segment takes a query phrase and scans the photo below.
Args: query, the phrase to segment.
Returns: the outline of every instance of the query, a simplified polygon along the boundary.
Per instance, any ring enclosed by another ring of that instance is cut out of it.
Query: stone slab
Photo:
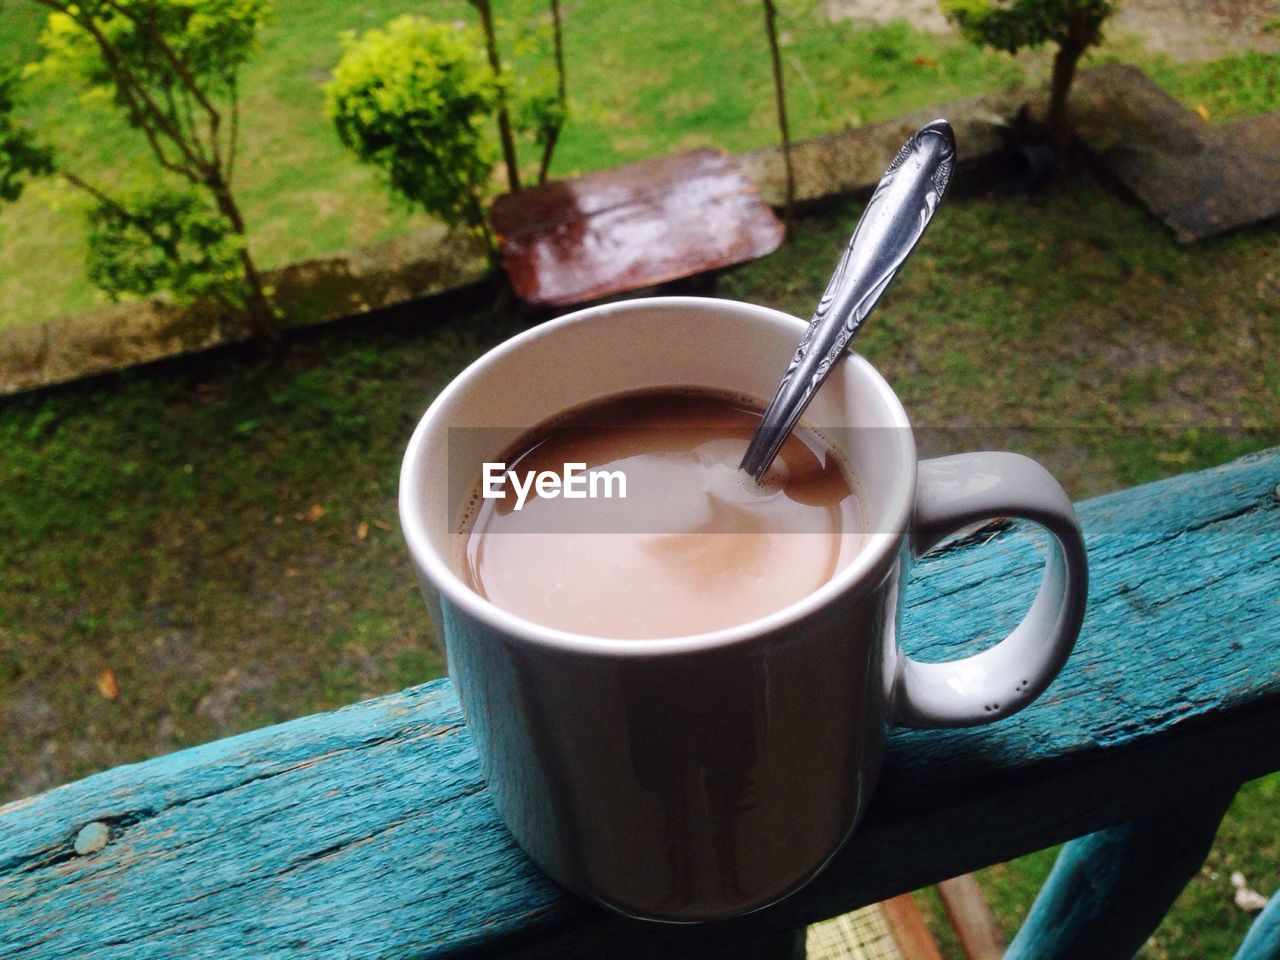
[[[841,195],[868,191],[877,184],[902,145],[918,129],[940,116],[949,120],[955,132],[958,164],[978,162],[1001,150],[1005,144],[1005,132],[1011,120],[1031,94],[1025,89],[975,96],[919,110],[891,119],[792,144],[792,156],[796,182],[796,203],[801,206],[819,203]],[[747,176],[754,181],[762,197],[775,208],[784,206],[786,195],[785,164],[781,148],[768,148],[740,154],[738,159]]]
[[[1237,148],[1247,151],[1260,162],[1274,170],[1280,170],[1280,109],[1266,114],[1234,121],[1218,128],[1220,137],[1235,144]]]
[[[1123,64],[1110,64],[1081,73],[1072,93],[1072,116],[1078,138],[1100,159],[1104,166],[1156,216],[1170,226],[1179,242],[1191,242],[1280,216],[1280,165],[1275,161],[1280,148],[1280,123],[1274,115],[1215,128],[1173,99],[1137,68]]]
[[[178,307],[155,300],[114,304],[46,321],[0,329],[0,395],[12,394],[249,339],[247,330],[229,325],[209,306]],[[292,327],[309,326],[365,313],[477,282],[487,276],[488,264],[481,245],[469,236],[433,226],[375,245],[291,265],[265,274]]]

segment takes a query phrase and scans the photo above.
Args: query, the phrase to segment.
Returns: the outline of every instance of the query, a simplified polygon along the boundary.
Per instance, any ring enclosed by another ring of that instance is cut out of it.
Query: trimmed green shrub
[[[363,161],[379,169],[394,192],[453,226],[465,226],[488,237],[484,211],[498,151],[491,124],[499,99],[499,82],[488,64],[482,35],[474,28],[437,24],[420,17],[402,16],[383,28],[344,37],[345,51],[326,90],[327,110],[343,143]]]

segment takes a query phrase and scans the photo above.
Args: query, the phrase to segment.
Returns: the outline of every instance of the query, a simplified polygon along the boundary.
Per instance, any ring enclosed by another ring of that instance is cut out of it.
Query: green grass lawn
[[[320,329],[297,338],[282,361],[264,371],[247,352],[228,350],[0,401],[0,801],[108,767],[406,686],[442,671],[395,521],[396,470],[411,427],[437,390],[475,355],[519,329],[514,318],[457,300],[430,304],[417,321]],[[1077,498],[1199,467],[1280,442],[1280,254],[1274,228],[1255,228],[1188,247],[1101,179],[1085,171],[1031,195],[954,196],[858,343],[902,396],[929,455],[991,443],[1042,458]],[[707,142],[737,150],[774,141],[769,75],[756,5],[723,2],[692,6],[565,4],[573,117],[557,160],[561,174]],[[343,155],[321,115],[320,83],[338,55],[337,32],[379,24],[406,9],[466,18],[466,4],[280,2],[278,17],[248,73],[244,189],[255,242],[269,266],[391,236],[419,219],[392,206],[372,175]],[[871,30],[822,23],[820,5],[786,5],[784,16],[796,136],[807,136],[1022,79],[1023,63],[895,26]],[[1273,777],[1242,790],[1207,864],[1143,955],[1150,960],[1229,956],[1248,921],[1230,902],[1229,872],[1237,868],[1270,895],[1280,846],[1280,779]],[[0,323],[31,321],[94,304],[81,269],[80,205],[74,195],[45,183],[0,214]],[[782,251],[724,276],[719,293],[808,315],[847,238],[860,206],[850,201],[796,222]],[[1218,122],[1280,106],[1277,59],[1253,55],[1191,67],[1143,61],[1165,87]],[[76,164],[143,170],[132,135],[55,89],[44,89],[36,108]],[[1051,850],[982,872],[982,882],[1005,933],[1012,933],[1052,860]],[[27,0],[0,0],[0,58],[30,53],[39,25]],[[511,25],[543,17],[543,4],[503,4]],[[116,700],[99,691],[109,669],[119,685]]]
[[[442,670],[395,522],[396,474],[411,427],[436,391],[476,354],[519,329],[515,320],[480,307],[437,303],[414,322],[317,330],[295,341],[281,363],[262,371],[250,354],[229,350],[0,401],[0,674],[0,798],[20,796],[102,768],[404,687]],[[994,442],[1045,459],[1076,498],[1195,468],[1280,441],[1280,318],[1275,309],[1280,260],[1274,230],[1255,229],[1185,248],[1125,197],[1084,171],[1033,195],[953,197],[858,343],[902,396],[929,454]],[[1146,956],[1188,959],[1228,954],[1248,919],[1230,904],[1229,873],[1240,868],[1263,893],[1272,893],[1280,823],[1274,777],[1243,792],[1203,876],[1189,888]],[[796,223],[782,251],[724,276],[719,293],[808,314],[860,210],[850,201]],[[1049,853],[985,870],[982,880],[1003,927],[1011,934],[1052,859]],[[118,680],[119,699],[104,698],[97,683],[108,668]]]
[[[644,4],[565,3],[565,42],[573,115],[560,143],[552,173],[561,176],[687,147],[712,145],[736,151],[777,142],[771,82],[759,5],[725,0],[693,5],[664,1]],[[391,237],[427,220],[393,200],[374,175],[343,151],[323,114],[322,85],[340,53],[339,33],[377,26],[400,13],[415,12],[445,20],[472,20],[466,2],[281,0],[256,56],[245,69],[242,161],[238,181],[254,248],[263,266],[271,267]],[[798,139],[895,115],[906,109],[1005,86],[1042,78],[1043,55],[1017,59],[911,29],[902,23],[873,28],[826,20],[821,2],[806,0],[782,5],[781,22],[793,133]],[[72,313],[104,301],[84,278],[83,195],[56,178],[35,184],[18,203],[0,209],[0,326]],[[100,183],[120,188],[146,183],[156,176],[141,140],[99,101],[85,104],[59,84],[44,82],[31,88],[26,114],[57,146],[64,165]],[[1123,51],[1147,64],[1168,87],[1192,103],[1206,103],[1215,120],[1276,104],[1276,58],[1246,57],[1248,66],[1182,67],[1128,48]],[[530,71],[546,69],[549,15],[543,0],[515,0],[499,5],[506,50],[522,49],[517,63]],[[0,1],[0,61],[24,62],[35,55],[43,16],[31,0]],[[537,151],[526,143],[523,160],[533,165]],[[517,38],[541,38],[528,51]],[[1241,77],[1247,77],[1252,96],[1241,95]]]
[[[714,145],[735,151],[777,141],[767,49],[759,6],[726,0],[692,5],[663,0],[655,3],[564,3],[567,72],[574,114],[559,143],[553,175],[566,175],[660,153],[671,148]],[[386,238],[425,220],[393,201],[373,175],[342,149],[323,112],[322,86],[340,54],[339,33],[378,26],[409,11],[444,20],[474,21],[474,13],[465,2],[279,0],[275,21],[264,33],[261,49],[244,71],[243,151],[239,182],[254,248],[267,268]],[[870,31],[824,21],[820,2],[787,3],[781,16],[795,137],[804,137],[896,114],[905,108],[1021,81],[1022,71],[1010,58],[894,25]],[[102,301],[83,277],[82,198],[59,181],[45,181],[0,215],[0,324],[20,323],[75,311]],[[84,106],[64,90],[47,83],[31,91],[29,117],[54,139],[67,166],[114,185],[155,176],[139,138],[123,128],[101,104]],[[543,0],[514,0],[497,5],[506,51],[517,49],[516,37],[543,39],[517,61],[532,70],[548,69],[549,12]],[[42,20],[38,8],[27,0],[0,1],[0,61],[32,57]],[[526,143],[522,160],[536,167],[537,150]]]

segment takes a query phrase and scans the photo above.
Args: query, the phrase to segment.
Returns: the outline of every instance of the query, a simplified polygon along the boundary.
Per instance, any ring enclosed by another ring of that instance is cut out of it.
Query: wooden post
[[[1220,822],[1237,789],[1233,786],[1190,797],[1172,809],[1082,837],[1065,845],[1025,921],[1005,956],[1005,960],[1117,960],[1132,957],[1151,935],[1189,879],[1196,874],[1208,852]]]
[[[964,874],[935,884],[937,891],[967,958],[971,960],[1001,960],[1005,951],[1004,943],[997,926],[984,898],[976,877],[972,874]]]
[[[936,943],[925,925],[911,893],[905,893],[881,902],[881,907],[902,955],[908,960],[942,960]]]

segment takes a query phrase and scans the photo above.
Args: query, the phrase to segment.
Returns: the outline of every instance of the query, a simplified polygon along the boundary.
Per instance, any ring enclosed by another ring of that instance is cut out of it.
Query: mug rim
[[[769,316],[795,325],[797,341],[808,324],[803,320],[770,307],[722,298],[671,296],[640,298],[585,307],[537,325],[501,342],[472,362],[442,389],[417,422],[402,460],[398,492],[398,507],[401,531],[415,566],[441,595],[468,615],[505,636],[554,650],[612,656],[646,656],[697,652],[731,646],[785,630],[846,595],[860,596],[876,586],[897,555],[914,505],[918,456],[911,427],[900,399],[871,363],[851,349],[843,362],[867,380],[891,415],[889,426],[905,432],[898,472],[905,475],[889,516],[876,526],[884,529],[868,533],[866,546],[847,565],[812,593],[777,611],[731,627],[684,636],[640,639],[585,635],[553,628],[508,612],[472,590],[431,543],[421,505],[421,472],[415,468],[430,433],[450,428],[447,422],[436,423],[458,394],[495,362],[539,339],[552,336],[565,327],[594,320],[605,314],[660,308],[704,311],[721,309],[747,316]]]

